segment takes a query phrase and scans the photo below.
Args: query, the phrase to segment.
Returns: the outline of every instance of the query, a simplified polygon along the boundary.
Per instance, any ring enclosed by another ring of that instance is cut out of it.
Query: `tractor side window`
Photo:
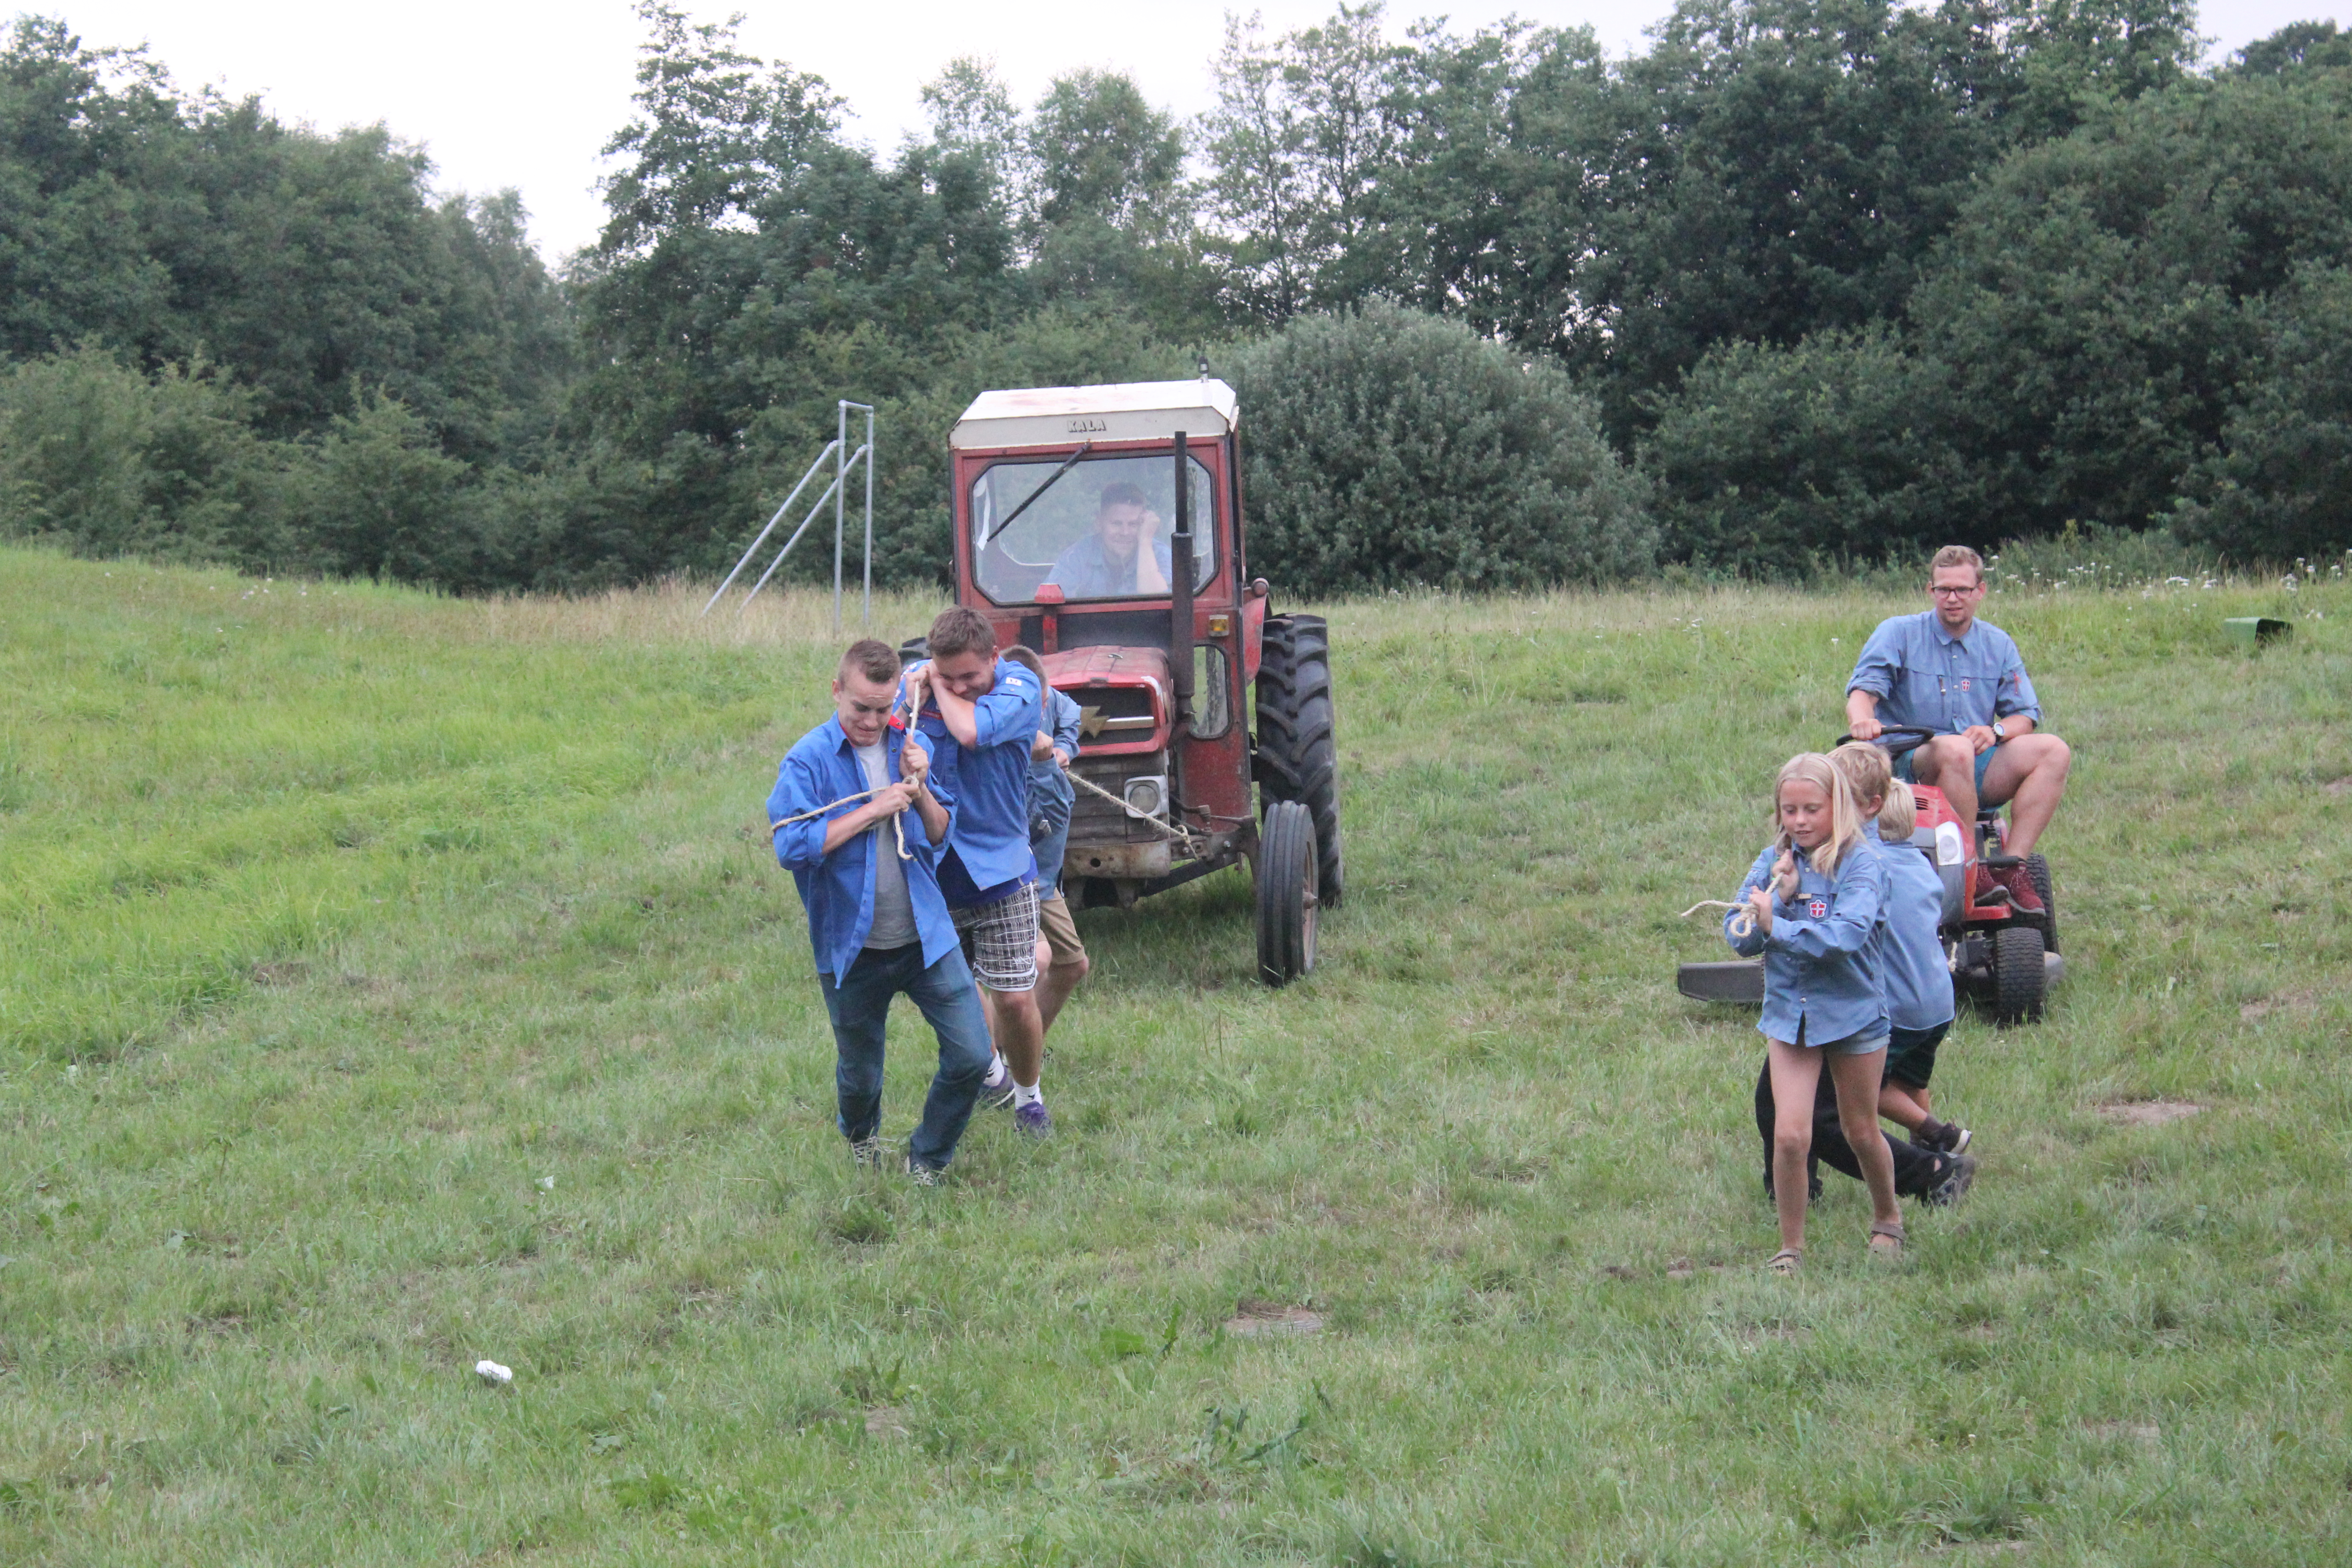
[[[1223,736],[1230,726],[1232,720],[1229,661],[1224,648],[1213,643],[1195,644],[1195,664],[1190,731],[1196,739],[1208,740]]]
[[[1050,583],[1059,587],[1066,601],[1167,597],[1171,532],[1175,520],[1173,464],[1167,455],[1085,458],[1062,473],[1063,460],[1050,458],[993,463],[973,481],[970,510],[977,584],[996,603],[1034,603],[1038,587]],[[1196,593],[1216,575],[1214,489],[1208,469],[1198,458],[1188,458]]]

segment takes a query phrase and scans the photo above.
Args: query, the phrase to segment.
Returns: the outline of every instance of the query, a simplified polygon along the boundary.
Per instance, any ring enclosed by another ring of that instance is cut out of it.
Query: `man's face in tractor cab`
[[[1133,558],[1140,546],[1158,532],[1160,520],[1131,485],[1113,485],[1106,490],[1099,508],[1096,530],[1107,562],[1118,566]]]
[[[1942,627],[1954,637],[1964,637],[1971,626],[1978,607],[1987,590],[1978,571],[1963,564],[1938,568],[1932,573],[1929,595]]]

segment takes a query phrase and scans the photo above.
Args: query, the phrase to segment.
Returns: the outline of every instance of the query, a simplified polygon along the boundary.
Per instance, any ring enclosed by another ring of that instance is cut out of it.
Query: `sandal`
[[[1902,1225],[1874,1222],[1870,1227],[1869,1249],[1872,1256],[1885,1261],[1895,1261],[1904,1256],[1906,1232]],[[1882,1241],[1892,1244],[1881,1246]]]
[[[1769,1271],[1784,1277],[1796,1274],[1801,1268],[1802,1256],[1801,1251],[1794,1248],[1783,1248],[1768,1260],[1766,1266]]]

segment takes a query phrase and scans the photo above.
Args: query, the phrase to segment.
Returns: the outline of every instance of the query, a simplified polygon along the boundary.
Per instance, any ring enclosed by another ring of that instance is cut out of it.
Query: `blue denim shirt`
[[[1954,992],[1948,962],[1939,932],[1943,896],[1942,880],[1925,853],[1910,844],[1884,845],[1874,821],[1865,824],[1865,833],[1879,847],[1887,873],[1887,896],[1880,930],[1878,964],[1885,980],[1890,1025],[1904,1029],[1927,1029],[1955,1017]]]
[[[1798,852],[1799,889],[1795,901],[1776,900],[1770,934],[1757,931],[1741,940],[1728,931],[1737,910],[1726,913],[1726,940],[1743,956],[1764,955],[1765,994],[1759,1030],[1770,1039],[1819,1047],[1857,1035],[1884,1034],[1888,1025],[1885,984],[1874,947],[1885,900],[1886,871],[1878,846],[1864,839],[1840,858],[1834,881],[1817,871],[1802,850]],[[1748,890],[1769,884],[1779,851],[1775,844],[1760,853],[1733,900],[1744,907]]]
[[[772,829],[778,863],[792,871],[805,909],[816,969],[839,977],[855,963],[873,926],[874,852],[897,854],[898,843],[886,823],[849,839],[827,856],[823,847],[828,821],[863,806],[862,799],[823,816]],[[772,824],[866,790],[868,784],[848,738],[836,719],[829,719],[800,739],[782,760],[766,810]],[[905,862],[906,879],[926,968],[959,946],[959,940],[936,879],[936,862],[945,847],[931,845],[919,812],[909,809],[900,816],[910,859]],[[884,743],[891,780],[898,781],[906,732],[895,726],[885,729]],[[929,793],[950,813],[951,832],[956,808],[951,787],[940,780],[934,764]]]
[[[1050,755],[1031,762],[1029,797],[1030,834],[1041,889],[1048,890],[1059,885],[1076,790],[1062,766]],[[1079,753],[1083,714],[1080,706],[1065,693],[1050,689],[1045,693],[1052,743],[1073,759]]]
[[[1980,619],[1973,622],[1965,638],[1952,638],[1933,610],[1885,619],[1872,633],[1862,651],[1846,689],[1869,691],[1881,699],[1875,715],[1883,724],[1916,727],[1951,735],[2013,715],[2024,715],[2039,724],[2042,710],[2013,639]]]
[[[974,702],[978,746],[968,748],[959,744],[935,707],[926,709],[918,724],[933,754],[935,776],[942,776],[959,802],[947,847],[953,860],[961,862],[961,879],[951,870],[946,879],[950,889],[961,882],[972,889],[990,890],[1027,880],[1036,870],[1030,845],[1028,803],[1031,748],[1035,733],[1045,728],[1042,684],[1025,667],[1000,658],[995,663],[992,690]]]

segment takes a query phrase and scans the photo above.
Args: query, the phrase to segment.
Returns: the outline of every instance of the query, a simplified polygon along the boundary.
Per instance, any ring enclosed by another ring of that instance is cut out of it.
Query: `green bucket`
[[[2292,635],[2293,626],[2285,620],[2265,616],[2231,617],[2225,620],[2225,629],[2232,640],[2251,650],[2287,638]]]

